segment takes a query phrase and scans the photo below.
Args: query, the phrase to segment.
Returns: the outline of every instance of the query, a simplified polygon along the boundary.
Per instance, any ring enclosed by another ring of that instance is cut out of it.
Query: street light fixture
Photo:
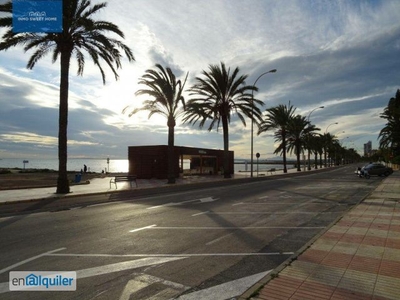
[[[308,126],[311,127],[310,121],[310,117],[313,112],[318,109],[322,109],[325,107],[323,106],[319,106],[321,107],[314,108],[309,114],[307,120]],[[308,165],[307,169],[310,170],[311,170],[310,155],[310,149],[308,149]],[[308,133],[308,141],[309,143],[310,136]]]
[[[254,111],[254,89],[257,82],[260,78],[266,74],[270,73],[274,73],[277,72],[277,69],[272,69],[272,70],[262,73],[256,80],[253,85],[252,94],[252,110],[251,129],[251,177],[253,177],[253,139],[254,141],[253,134],[254,134],[253,131],[254,121],[253,117]]]
[[[327,133],[328,128],[332,125],[336,124],[336,125],[340,123],[336,122],[334,123],[332,123],[327,126],[325,133]]]

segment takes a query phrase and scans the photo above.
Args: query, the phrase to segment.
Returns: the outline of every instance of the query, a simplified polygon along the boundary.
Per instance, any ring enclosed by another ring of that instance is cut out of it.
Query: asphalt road
[[[76,205],[72,209],[18,215],[0,218],[0,299],[169,299],[177,297],[181,299],[230,299],[243,293],[246,289],[282,263],[349,209],[370,193],[380,182],[381,178],[361,179],[354,175],[354,165],[317,173],[305,173],[300,176],[277,177],[253,182],[236,182],[208,188],[197,186],[192,189],[165,189],[146,196],[123,194],[112,202],[104,202],[104,196],[97,196],[102,203],[82,206]],[[9,292],[8,287],[9,271],[77,271],[77,288],[76,292]],[[82,196],[82,204],[87,202]]]

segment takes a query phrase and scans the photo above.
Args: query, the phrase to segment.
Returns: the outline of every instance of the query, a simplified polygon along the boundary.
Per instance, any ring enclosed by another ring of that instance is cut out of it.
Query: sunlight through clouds
[[[399,70],[400,28],[400,1],[348,0],[289,0],[285,1],[267,0],[208,0],[198,1],[176,0],[120,0],[107,2],[107,7],[95,17],[115,23],[125,34],[124,43],[131,47],[136,62],[129,63],[123,58],[118,82],[104,64],[107,82],[103,85],[99,71],[87,55],[83,76],[76,76],[77,65],[74,57],[71,63],[69,94],[69,112],[68,135],[72,155],[86,155],[97,157],[110,152],[125,159],[128,145],[167,144],[167,121],[163,116],[153,115],[149,120],[147,111],[129,117],[121,112],[127,105],[131,109],[141,107],[144,98],[135,96],[136,91],[142,87],[137,82],[147,69],[152,68],[158,63],[173,70],[179,79],[189,72],[186,88],[190,87],[208,66],[223,61],[231,68],[239,67],[242,74],[248,74],[246,84],[252,85],[259,75],[271,69],[278,69],[276,73],[265,76],[256,84],[259,89],[253,96],[265,103],[263,110],[279,104],[286,104],[290,101],[297,108],[297,112],[305,115],[318,106],[324,105],[325,109],[314,111],[311,120],[323,132],[331,122],[341,122],[334,130],[343,130],[358,149],[370,139],[377,148],[377,134],[386,122],[378,116],[399,87]],[[58,130],[59,82],[59,61],[53,64],[50,55],[41,59],[32,71],[25,68],[32,51],[25,52],[19,47],[0,52],[1,65],[0,70],[0,140],[5,143],[1,148],[11,154],[25,147],[29,150],[36,151],[32,145],[56,149]],[[222,133],[183,124],[178,120],[175,130],[175,144],[193,147],[223,148]],[[250,156],[250,119],[245,127],[233,115],[230,130],[230,146],[238,159]],[[255,150],[269,157],[275,149],[272,132],[254,138]],[[56,151],[48,151],[45,155],[56,156]],[[190,99],[189,93],[185,92],[186,102]],[[0,36],[6,32],[0,28]],[[368,116],[368,124],[363,121]]]

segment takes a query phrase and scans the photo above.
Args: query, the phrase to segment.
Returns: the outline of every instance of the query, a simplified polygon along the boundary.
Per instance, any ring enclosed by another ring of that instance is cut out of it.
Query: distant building
[[[373,142],[369,141],[365,144],[364,145],[364,156],[366,157],[370,157],[372,154],[372,143]]]
[[[175,176],[179,177],[180,174],[187,175],[200,175],[223,174],[223,167],[224,151],[220,150],[197,148],[174,146],[174,166]],[[132,146],[128,147],[129,168],[129,173],[137,175],[138,178],[150,179],[151,178],[166,179],[168,175],[168,146],[164,145],[156,146]],[[229,170],[230,174],[234,174],[234,152],[229,150]]]

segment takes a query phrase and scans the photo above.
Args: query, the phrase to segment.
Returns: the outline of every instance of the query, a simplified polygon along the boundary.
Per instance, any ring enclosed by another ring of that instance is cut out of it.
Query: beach
[[[25,170],[15,169],[9,169],[10,173],[4,173],[0,174],[0,190],[21,189],[27,188],[50,187],[57,187],[57,182],[58,172],[50,170],[39,170],[29,169]],[[105,176],[105,174],[97,173],[86,173],[82,175],[81,180],[78,184],[85,184],[87,180],[90,180],[94,178],[100,178]],[[68,178],[71,185],[75,184],[75,175],[78,173],[72,172],[68,172]]]

